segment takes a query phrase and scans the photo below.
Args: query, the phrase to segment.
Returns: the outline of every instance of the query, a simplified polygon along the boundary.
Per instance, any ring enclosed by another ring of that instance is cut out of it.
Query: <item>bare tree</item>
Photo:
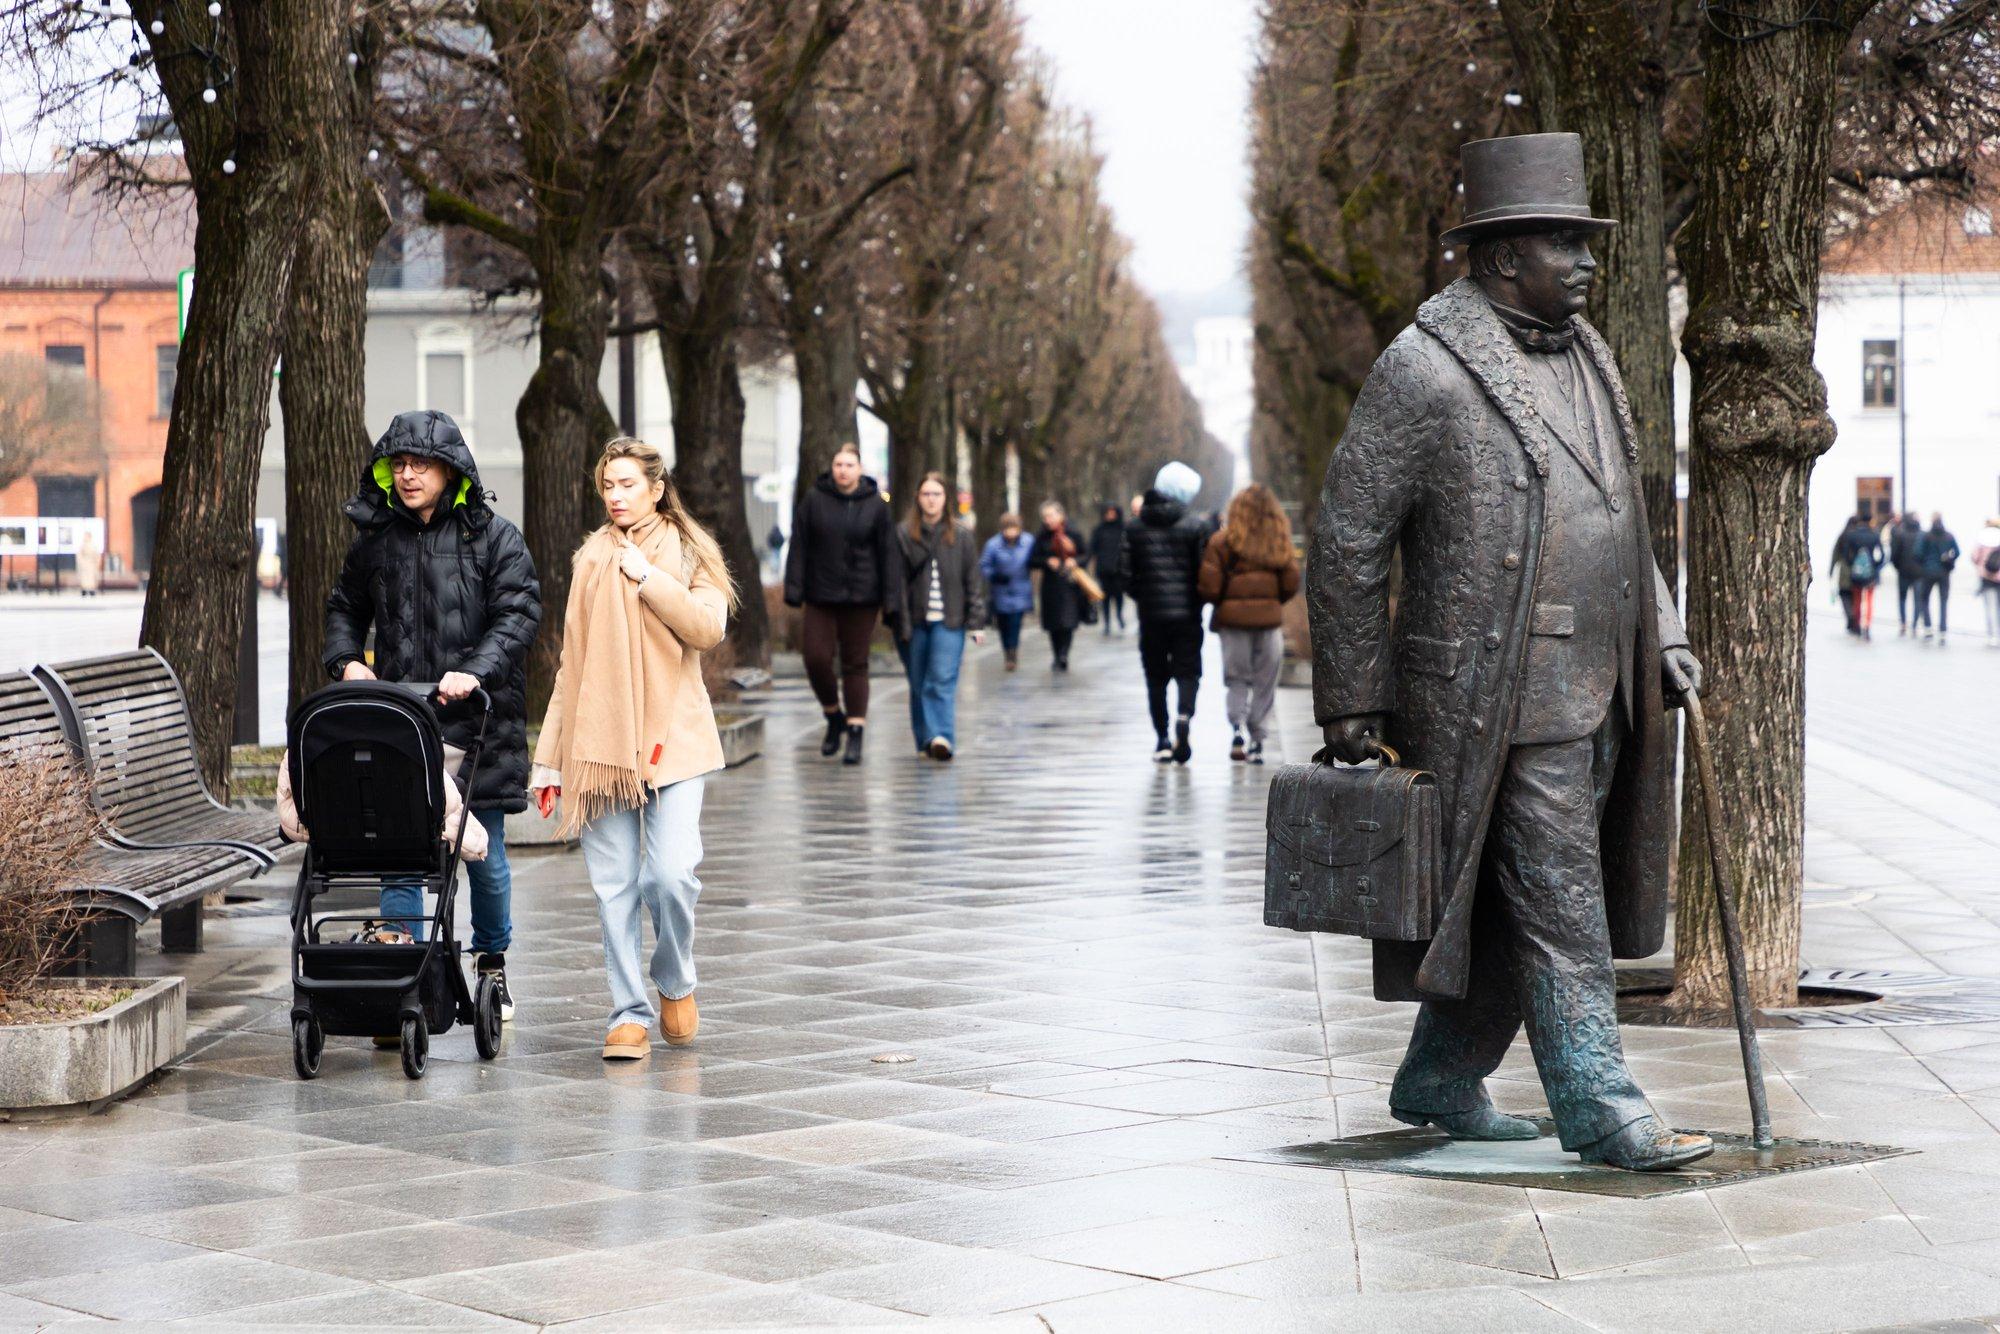
[[[82,456],[99,438],[98,408],[91,381],[80,375],[70,376],[38,357],[9,353],[0,355],[0,491],[52,462]]]

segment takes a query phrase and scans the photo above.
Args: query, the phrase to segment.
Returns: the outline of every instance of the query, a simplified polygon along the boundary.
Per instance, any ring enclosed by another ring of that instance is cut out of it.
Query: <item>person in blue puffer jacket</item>
[[[1001,516],[998,533],[989,539],[982,551],[978,569],[989,585],[992,618],[999,630],[1005,657],[1005,669],[1010,672],[1017,670],[1021,627],[1025,616],[1034,606],[1034,594],[1030,571],[1034,542],[1025,532],[1019,515],[1008,513]]]

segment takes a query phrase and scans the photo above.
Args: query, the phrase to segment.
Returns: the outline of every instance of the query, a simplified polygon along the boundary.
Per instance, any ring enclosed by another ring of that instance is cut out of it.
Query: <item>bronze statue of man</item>
[[[1708,1138],[1672,1132],[1652,1115],[1624,1060],[1615,1011],[1614,957],[1645,957],[1663,943],[1674,821],[1671,704],[1700,681],[1675,605],[1651,555],[1629,407],[1611,351],[1581,315],[1595,270],[1588,238],[1616,223],[1591,216],[1577,135],[1535,134],[1468,143],[1461,149],[1466,217],[1443,241],[1468,244],[1469,274],[1428,301],[1372,368],[1326,473],[1308,580],[1316,718],[1335,757],[1359,763],[1382,741],[1437,777],[1443,814],[1444,903],[1429,942],[1375,942],[1376,996],[1423,1003],[1390,1096],[1395,1117],[1469,1139],[1533,1139],[1534,1123],[1496,1111],[1483,1085],[1524,1023],[1562,1145],[1587,1160],[1635,1170],[1673,1170],[1710,1153]],[[1402,572],[1391,615],[1391,565],[1400,551]]]

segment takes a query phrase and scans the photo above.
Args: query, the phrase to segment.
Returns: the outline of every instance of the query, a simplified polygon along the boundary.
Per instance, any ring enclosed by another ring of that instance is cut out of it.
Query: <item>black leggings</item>
[[[1113,630],[1113,620],[1115,615],[1118,630],[1124,628],[1125,620],[1123,612],[1125,597],[1124,578],[1115,576],[1102,579],[1101,584],[1105,597],[1100,609],[1104,634],[1110,634]]]
[[[1142,620],[1140,628],[1140,651],[1147,688],[1150,714],[1158,736],[1167,737],[1169,721],[1167,687],[1170,682],[1177,687],[1178,717],[1191,718],[1195,709],[1201,671],[1202,626],[1199,621],[1147,624]]]
[[[1049,629],[1047,633],[1051,644],[1052,656],[1055,661],[1065,660],[1069,654],[1075,631],[1073,627],[1066,629]]]

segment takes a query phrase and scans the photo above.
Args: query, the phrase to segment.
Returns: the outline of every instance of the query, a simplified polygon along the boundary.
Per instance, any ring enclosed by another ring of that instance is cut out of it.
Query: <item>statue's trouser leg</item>
[[[1575,1150],[1651,1113],[1625,1065],[1616,1019],[1615,989],[1598,846],[1598,819],[1617,755],[1617,734],[1607,725],[1597,736],[1551,745],[1512,748],[1489,826],[1482,897],[1476,907],[1467,998],[1425,1002],[1391,1095],[1391,1107],[1406,1114],[1466,1111],[1488,1104],[1482,1080],[1497,1068],[1525,1015],[1529,1040],[1562,1144]]]

